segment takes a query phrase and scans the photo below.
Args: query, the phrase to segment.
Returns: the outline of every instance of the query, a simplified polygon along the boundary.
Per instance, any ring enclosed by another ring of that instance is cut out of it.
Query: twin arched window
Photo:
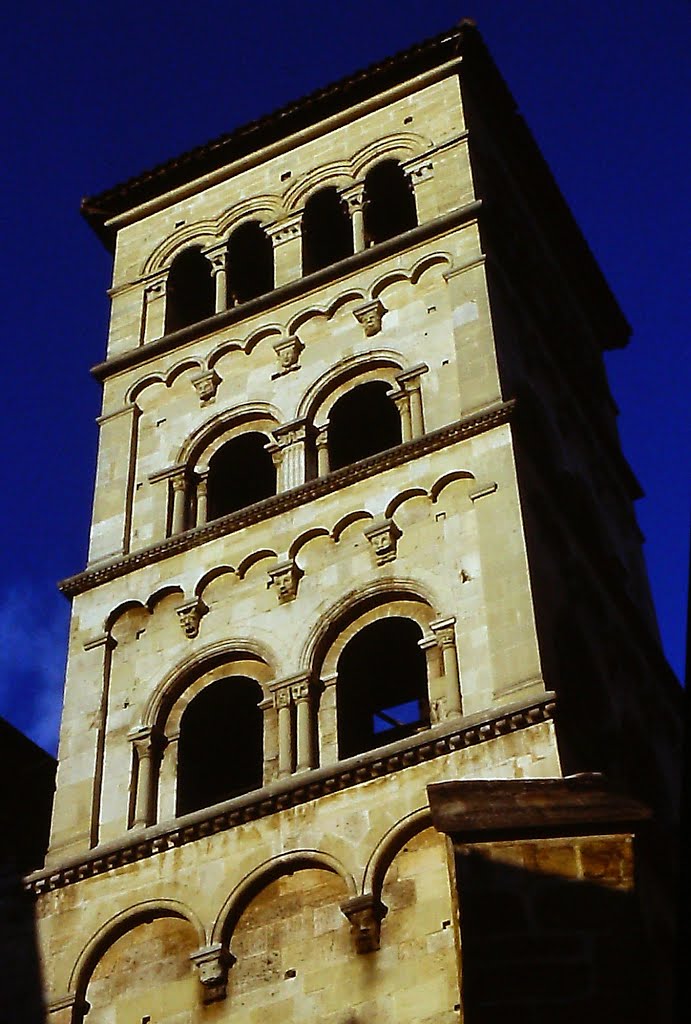
[[[307,275],[352,255],[356,248],[378,244],[417,225],[416,206],[412,188],[398,160],[388,159],[376,164],[365,176],[362,208],[363,230],[357,229],[336,186],[328,186],[312,194],[306,202],[302,217],[302,273]],[[214,267],[198,245],[185,249],[174,258],[168,275],[165,323],[165,333],[170,333],[203,320],[228,307],[239,304],[271,291],[275,286],[273,244],[265,229],[258,220],[242,222],[230,235],[224,260],[216,258]]]
[[[344,646],[337,663],[336,704],[339,760],[409,737],[430,726],[429,697],[425,655],[418,644],[423,632],[416,621],[400,616],[387,616],[362,627]],[[265,777],[264,724],[262,706],[262,688],[256,680],[243,676],[229,676],[215,680],[199,692],[182,713],[178,746],[176,813],[180,816],[262,787]],[[314,725],[318,732],[318,711]]]
[[[188,489],[184,524],[199,526],[254,504],[277,493],[277,470],[270,452],[271,439],[264,431],[251,429],[227,439],[211,456],[203,476],[197,476],[197,490]],[[340,469],[400,444],[403,438],[400,415],[391,397],[391,387],[388,382],[379,380],[357,384],[338,399],[331,408],[326,433],[326,459],[313,453],[318,441],[314,431],[308,441],[305,466],[319,464],[320,474]],[[200,489],[203,485],[205,493],[203,500]]]

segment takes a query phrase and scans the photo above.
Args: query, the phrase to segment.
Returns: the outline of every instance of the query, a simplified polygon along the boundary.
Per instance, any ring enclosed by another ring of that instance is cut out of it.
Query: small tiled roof
[[[87,221],[110,248],[113,242],[112,233],[104,226],[107,220],[176,188],[183,186],[244,156],[350,107],[458,56],[465,41],[472,35],[478,42],[480,38],[473,21],[464,20],[456,27],[319,90],[274,112],[140,174],[97,195],[82,199],[81,210]]]

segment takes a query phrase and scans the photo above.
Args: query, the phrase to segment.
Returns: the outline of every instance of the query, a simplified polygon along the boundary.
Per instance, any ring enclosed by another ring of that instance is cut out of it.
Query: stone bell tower
[[[92,371],[104,387],[89,564],[61,585],[73,608],[52,837],[46,867],[26,881],[36,896],[50,1024],[172,1024],[191,1021],[448,1022],[504,1019],[619,1020],[634,987],[621,980],[644,955],[651,977],[671,927],[661,886],[679,737],[677,691],[660,651],[632,504],[639,489],[620,451],[601,351],[626,345],[627,326],[475,28],[468,23],[83,203],[83,214],[115,256],[107,357]],[[647,885],[637,897],[633,865],[648,841]],[[654,986],[642,993],[664,1021],[668,1012]]]

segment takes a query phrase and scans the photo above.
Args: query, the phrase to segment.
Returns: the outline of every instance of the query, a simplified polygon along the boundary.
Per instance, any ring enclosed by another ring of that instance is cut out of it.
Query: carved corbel
[[[269,586],[275,586],[279,603],[283,604],[293,600],[297,595],[298,584],[302,574],[294,559],[287,558],[278,562],[276,566],[269,571],[270,582]]]
[[[387,311],[382,302],[378,299],[366,303],[354,309],[353,314],[359,323],[363,326],[366,337],[371,337],[379,333],[382,327],[382,320],[384,315]]]
[[[193,385],[201,403],[206,403],[212,401],[215,397],[221,379],[214,369],[198,373],[191,378]]]
[[[381,517],[375,519],[364,528],[364,534],[372,547],[377,565],[382,565],[395,559],[397,552],[397,542],[401,535],[401,531],[392,519]]]
[[[304,346],[301,340],[295,335],[291,335],[277,340],[271,344],[275,352],[279,365],[279,370],[271,376],[274,378],[295,370],[299,369],[299,358]]]
[[[189,638],[195,638],[198,634],[201,619],[208,609],[198,597],[186,602],[175,609],[185,636]]]
[[[203,994],[202,999],[205,1004],[225,999],[227,992],[227,982],[229,970],[237,959],[222,944],[218,943],[200,949],[194,953],[190,954],[190,959],[197,970]]]
[[[341,910],[348,920],[357,953],[362,954],[377,951],[380,947],[380,940],[381,922],[388,912],[388,908],[373,894],[369,893],[351,898],[341,904]]]

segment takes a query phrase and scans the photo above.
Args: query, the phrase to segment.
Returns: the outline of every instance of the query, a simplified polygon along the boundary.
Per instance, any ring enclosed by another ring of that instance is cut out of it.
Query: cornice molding
[[[157,544],[83,571],[62,581],[59,585],[60,591],[69,597],[78,595],[126,574],[196,547],[208,541],[236,532],[254,524],[284,513],[312,500],[337,491],[349,485],[508,422],[515,405],[515,400],[498,403],[479,413],[463,418],[455,423],[331,473],[327,476],[315,479],[206,524],[169,538]]]
[[[555,694],[547,691],[542,699],[525,704],[510,704],[488,718],[488,711],[433,727],[415,736],[337,763],[284,779],[256,791],[126,836],[122,839],[69,858],[64,863],[32,873],[23,882],[27,891],[40,895],[148,858],[154,855],[304,803],[445,755],[553,720],[555,708]]]

